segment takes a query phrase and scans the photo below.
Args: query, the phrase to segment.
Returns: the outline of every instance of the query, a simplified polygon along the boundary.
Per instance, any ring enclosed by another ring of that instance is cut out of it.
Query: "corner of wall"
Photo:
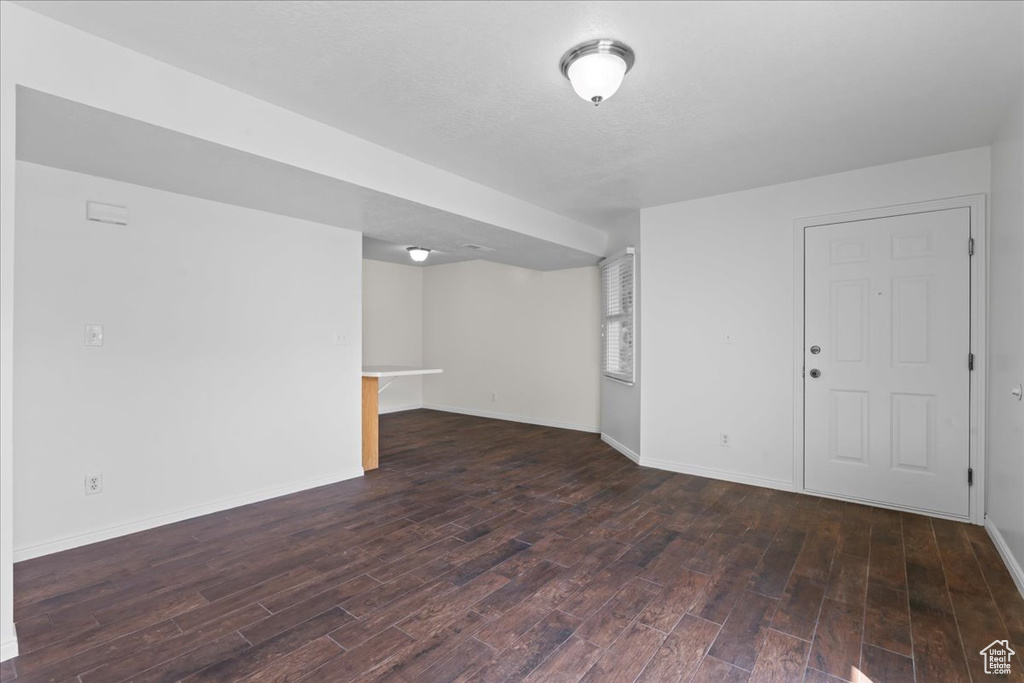
[[[984,526],[997,550],[1008,570],[1016,586],[1022,597],[1024,597],[1024,569],[1014,556],[1008,545],[999,530],[998,525],[991,517],[986,517]]]
[[[11,14],[18,9],[9,2],[0,2],[0,662],[18,655],[18,647],[13,615],[13,446],[12,435],[13,405],[13,256],[14,236],[15,108],[16,86],[10,67],[13,58],[8,52],[11,43],[9,32],[15,30]]]
[[[998,129],[991,148],[991,188],[989,212],[989,299],[986,479],[986,528],[1023,596],[1024,594],[1024,511],[1021,496],[1024,491],[1024,462],[1019,458],[1024,446],[1024,407],[1010,392],[1024,380],[1024,278],[1024,200],[1020,192],[1024,184],[1024,88],[1021,89]]]
[[[639,453],[629,448],[602,431],[600,439],[606,443],[614,449],[631,460],[638,465],[641,465]]]

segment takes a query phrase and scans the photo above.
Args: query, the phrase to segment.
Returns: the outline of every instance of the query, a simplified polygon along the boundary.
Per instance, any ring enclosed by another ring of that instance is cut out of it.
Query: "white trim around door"
[[[812,227],[967,207],[970,211],[970,232],[974,250],[971,263],[970,286],[971,315],[970,328],[971,351],[974,355],[973,371],[970,376],[970,466],[973,471],[973,484],[969,492],[969,513],[967,517],[953,519],[984,525],[986,476],[985,467],[985,410],[987,359],[986,323],[987,319],[987,265],[988,259],[986,209],[986,196],[979,194],[931,201],[799,219],[794,222],[794,334],[793,338],[794,400],[794,484],[797,491],[804,492],[804,386],[803,373],[805,264],[804,243],[805,230]],[[878,505],[869,501],[854,500],[859,503]]]

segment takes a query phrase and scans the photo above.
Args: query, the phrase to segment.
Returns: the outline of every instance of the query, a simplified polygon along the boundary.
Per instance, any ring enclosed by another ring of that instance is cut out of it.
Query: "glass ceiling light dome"
[[[580,97],[596,106],[614,94],[620,86],[625,75],[632,67],[635,61],[635,54],[630,47],[616,40],[600,39],[579,44],[564,54],[560,62],[560,71],[571,83],[575,91]]]
[[[407,247],[407,250],[411,259],[416,262],[422,262],[426,260],[431,250],[426,248],[412,246],[414,247]]]

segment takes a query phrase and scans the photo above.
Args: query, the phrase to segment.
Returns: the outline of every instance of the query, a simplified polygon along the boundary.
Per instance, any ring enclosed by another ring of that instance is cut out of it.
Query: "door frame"
[[[971,309],[970,330],[971,350],[974,355],[974,371],[970,373],[969,467],[974,469],[973,485],[969,490],[969,512],[967,516],[944,515],[911,508],[886,505],[850,497],[826,495],[826,497],[974,523],[984,525],[986,478],[986,420],[987,340],[986,333],[987,311],[987,267],[988,263],[986,194],[964,196],[798,219],[794,221],[794,336],[793,340],[794,396],[794,486],[797,491],[807,493],[804,478],[805,461],[804,432],[804,371],[805,285],[805,232],[808,228],[958,208],[968,208],[970,217],[970,235],[974,242],[974,252],[970,267],[970,303]],[[824,495],[814,491],[813,495]]]

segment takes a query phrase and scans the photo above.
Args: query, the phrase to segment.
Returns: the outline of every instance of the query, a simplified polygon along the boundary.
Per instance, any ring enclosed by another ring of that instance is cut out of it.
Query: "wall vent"
[[[128,210],[126,207],[108,204],[92,201],[87,201],[87,219],[91,221],[119,225],[128,225]]]

